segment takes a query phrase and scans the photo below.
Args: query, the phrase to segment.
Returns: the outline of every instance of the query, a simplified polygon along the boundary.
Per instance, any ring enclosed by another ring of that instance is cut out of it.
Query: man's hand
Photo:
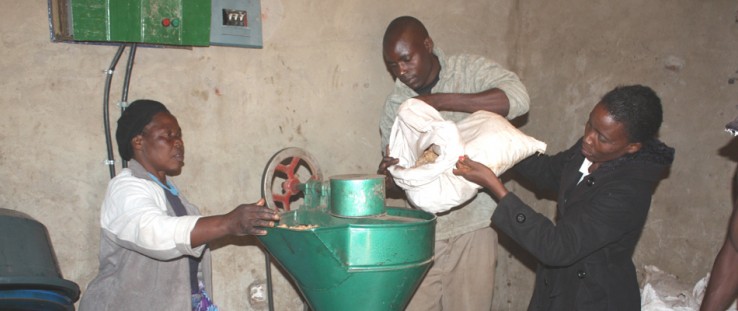
[[[386,149],[383,155],[383,157],[379,165],[377,172],[377,174],[386,175],[390,175],[387,169],[391,166],[399,163],[399,159],[395,158],[389,156],[390,153],[389,146],[386,146]]]
[[[391,174],[388,170],[389,167],[395,165],[399,163],[399,159],[395,158],[389,156],[389,146],[387,146],[386,150],[377,170],[377,174],[385,175],[385,189],[387,197],[392,198],[404,198],[404,192],[400,187],[396,185],[393,178]]]

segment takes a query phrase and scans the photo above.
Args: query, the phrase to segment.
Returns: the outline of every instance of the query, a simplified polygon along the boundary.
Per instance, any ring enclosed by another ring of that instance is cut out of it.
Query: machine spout
[[[296,210],[285,213],[279,227],[269,228],[268,235],[258,237],[266,248],[293,279],[311,309],[317,311],[343,311],[347,310],[364,311],[400,311],[404,309],[432,263],[434,247],[435,215],[423,211],[388,207],[385,217],[367,218],[340,218],[315,210]],[[305,230],[295,229],[308,225],[310,229]]]

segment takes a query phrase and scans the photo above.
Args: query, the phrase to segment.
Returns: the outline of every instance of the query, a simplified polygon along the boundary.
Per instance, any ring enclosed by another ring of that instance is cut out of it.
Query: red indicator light
[[[168,27],[171,23],[169,18],[164,18],[161,23],[164,27]]]

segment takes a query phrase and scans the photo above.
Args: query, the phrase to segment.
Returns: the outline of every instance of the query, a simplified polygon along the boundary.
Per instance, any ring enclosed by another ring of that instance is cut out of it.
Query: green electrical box
[[[70,34],[74,41],[117,42],[133,42],[151,44],[197,46],[208,46],[210,42],[211,8],[211,1],[199,0],[68,0],[71,25]]]

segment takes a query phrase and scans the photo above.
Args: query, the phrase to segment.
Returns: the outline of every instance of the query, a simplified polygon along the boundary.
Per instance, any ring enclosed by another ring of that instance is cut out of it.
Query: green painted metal
[[[329,204],[330,193],[330,183],[328,182],[316,180],[308,180],[306,183],[302,183],[298,185],[299,190],[303,193],[303,203],[300,209],[316,209],[325,210]]]
[[[345,217],[360,217],[380,215],[385,212],[385,179],[383,175],[362,175],[352,174],[350,175],[344,175],[334,176],[330,178],[331,200],[330,209],[330,213],[336,216]]]
[[[380,216],[351,218],[337,217],[316,209],[298,209],[284,213],[279,224],[287,227],[268,228],[268,235],[258,237],[268,250],[293,278],[313,311],[386,311],[403,310],[433,261],[436,216],[423,211],[402,208],[386,207],[386,213]],[[295,229],[299,225],[318,225],[314,228],[305,230]]]
[[[433,261],[436,218],[434,214],[419,210],[385,206],[384,175],[344,175],[331,177],[329,182],[324,180],[316,162],[310,154],[298,148],[285,148],[274,155],[266,167],[262,181],[262,192],[267,199],[267,205],[275,209],[277,200],[284,206],[294,197],[302,195],[303,203],[299,209],[285,210],[277,227],[267,228],[268,234],[258,238],[271,255],[288,273],[295,282],[312,311],[399,311],[404,309]],[[302,164],[310,173],[310,178],[306,180],[299,179],[298,169]],[[281,183],[281,191],[274,192],[274,175],[278,175],[285,180]]]
[[[210,39],[210,29],[211,1],[195,0],[72,0],[73,40],[78,41],[130,42],[169,45],[208,46]]]

